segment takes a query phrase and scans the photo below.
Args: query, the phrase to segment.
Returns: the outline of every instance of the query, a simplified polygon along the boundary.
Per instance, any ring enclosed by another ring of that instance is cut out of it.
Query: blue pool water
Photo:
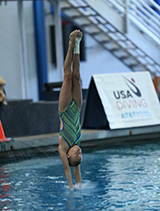
[[[81,166],[82,180],[82,190],[69,191],[62,164],[58,155],[40,157],[35,155],[32,159],[27,159],[27,155],[20,161],[11,160],[9,164],[0,164],[0,210],[21,211],[35,210],[40,211],[62,211],[72,210],[95,211],[103,211],[107,210],[111,211],[118,210],[160,210],[160,142],[140,145],[134,145],[113,148],[100,150],[94,150],[83,153],[83,161]],[[76,180],[73,178],[74,184]]]

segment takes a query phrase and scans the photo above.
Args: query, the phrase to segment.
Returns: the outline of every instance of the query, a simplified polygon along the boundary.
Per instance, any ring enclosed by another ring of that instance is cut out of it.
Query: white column
[[[59,73],[59,80],[62,81],[63,79],[63,57],[64,59],[63,52],[63,47],[62,30],[62,26],[61,13],[60,4],[60,0],[52,0],[52,2],[54,7],[55,15],[54,13],[55,21],[55,35],[56,51],[57,66]]]
[[[27,65],[27,51],[26,47],[25,30],[24,24],[23,11],[23,5],[22,1],[24,0],[17,0],[18,8],[18,16],[19,26],[20,42],[20,49],[21,63],[21,67],[20,65],[21,71],[21,75],[22,91],[22,97],[23,99],[27,99],[27,82],[28,78]]]

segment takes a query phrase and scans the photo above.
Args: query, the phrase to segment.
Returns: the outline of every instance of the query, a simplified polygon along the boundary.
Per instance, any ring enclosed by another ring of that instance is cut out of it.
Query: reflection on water
[[[8,190],[10,186],[10,183],[7,182],[7,179],[9,175],[8,176],[8,172],[7,169],[3,168],[0,168],[0,207],[2,211],[5,206],[6,208],[9,203],[9,199]]]
[[[66,195],[65,210],[78,210],[76,209],[80,210],[83,210],[83,196],[82,191],[78,190],[74,190],[76,191],[68,191],[70,192]]]
[[[82,189],[78,190],[70,191],[66,181],[62,164],[59,156],[50,157],[46,156],[42,158],[37,156],[30,160],[25,159],[21,161],[8,164],[2,164],[0,167],[0,210],[23,210],[27,211],[38,210],[36,211],[65,210],[117,210],[160,210],[160,146],[158,142],[153,144],[149,144],[102,150],[96,150],[88,153],[84,153],[84,157],[81,168],[82,176]]]

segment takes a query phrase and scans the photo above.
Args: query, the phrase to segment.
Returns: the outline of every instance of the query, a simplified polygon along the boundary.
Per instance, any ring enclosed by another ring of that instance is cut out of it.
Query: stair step
[[[101,34],[98,34],[94,36],[96,40],[100,42],[102,45],[102,43],[106,43],[110,41],[109,37],[104,33],[99,33]]]
[[[96,18],[99,22],[99,23],[103,24],[107,24],[107,21],[103,18],[102,17],[97,15]]]
[[[110,30],[108,31],[115,32],[116,32],[116,29],[110,24],[106,24],[105,26]]]
[[[105,47],[107,48],[108,43],[113,42],[110,40],[106,40],[108,39],[100,41],[99,40],[100,44],[101,44]]]
[[[82,0],[76,0],[77,1],[79,5],[83,6],[87,6],[87,4]],[[74,0],[74,1],[75,1],[75,0]]]
[[[134,45],[127,40],[126,42],[125,42],[121,40],[119,40],[118,43],[122,48],[127,49],[136,49]]]
[[[98,19],[97,21],[95,14],[94,16],[92,15],[93,16],[88,16],[88,18],[92,23],[97,24],[98,24]]]
[[[118,38],[115,34],[116,33],[109,32],[108,35],[110,37],[114,40],[118,42],[119,39]]]
[[[139,64],[135,65],[129,65],[130,68],[134,71],[145,71],[147,69],[143,68],[145,67]]]
[[[107,33],[108,31],[109,30],[105,27],[106,26],[102,24],[98,24],[98,28],[100,28],[103,32]]]
[[[76,21],[74,22],[82,27],[80,28],[84,27],[83,28],[95,26],[91,23],[85,23],[83,24],[78,21]]]
[[[122,61],[123,61],[123,56],[125,58],[129,57],[128,53],[122,48],[119,48],[119,50],[114,52],[114,55]]]
[[[136,51],[138,54],[139,55],[143,57],[147,56],[146,55],[143,51],[137,48]]]
[[[136,49],[126,49],[129,54],[130,52],[130,55],[134,56],[132,57],[137,57],[138,55],[136,51],[134,50]]]
[[[148,70],[152,73],[157,70],[160,74],[160,65],[156,64],[149,52],[150,57],[138,47],[142,45],[137,43],[135,37],[130,35],[131,31],[127,34],[123,34],[123,27],[120,26],[125,24],[123,20],[125,13],[124,5],[124,1],[120,0],[113,1],[109,0],[100,0],[97,6],[96,1],[84,0],[61,0],[62,4],[62,10],[66,16],[70,17],[75,23],[83,27],[84,31],[91,35],[92,37],[108,50],[109,50],[124,63],[134,71],[139,71]],[[132,17],[132,23],[139,28],[141,24],[137,22],[138,21],[133,18],[130,12],[129,16],[130,20]],[[115,13],[111,12],[111,9],[115,11],[117,7],[118,17]],[[111,19],[108,18],[113,16],[111,15],[116,15]],[[142,28],[142,30],[144,33],[147,31]],[[119,26],[116,25],[118,19]],[[133,42],[129,39],[132,38]],[[117,6],[117,1],[119,2]],[[133,7],[135,4],[133,2]],[[120,20],[118,18],[121,16]],[[148,33],[145,34],[148,35]]]
[[[126,43],[125,41],[127,48],[134,49],[135,49],[135,44],[134,46],[130,40],[126,40]]]
[[[102,33],[99,29],[99,31],[93,32],[90,34],[93,38],[96,36],[101,34]]]
[[[126,57],[128,58],[123,59],[123,62],[129,66],[133,65],[131,66],[136,65],[137,65],[137,61],[134,59],[130,57]]]
[[[97,14],[93,9],[89,7],[84,7],[86,8],[79,8],[78,11],[79,11],[85,16],[93,15],[97,15]]]
[[[112,53],[113,53],[119,50],[119,48],[117,47],[110,49]]]
[[[125,36],[118,32],[115,33],[116,35],[119,39],[119,40],[124,41],[128,39],[125,37]]]
[[[119,47],[115,42],[111,41],[112,42],[107,42],[109,43],[105,44],[105,47],[113,53],[117,52],[118,50],[119,52]]]
[[[128,56],[124,56],[120,57],[120,60],[125,60],[129,58]]]
[[[91,26],[87,27],[89,26],[84,27],[84,30],[88,33],[93,36],[96,32],[97,35],[97,33],[101,33],[100,28],[99,30],[96,26],[92,25],[94,26]]]
[[[83,6],[84,7],[88,5],[82,1],[74,0],[70,0],[69,2],[72,6],[76,7]]]
[[[139,62],[145,65],[147,64],[147,60],[146,62],[145,58],[141,57],[138,56],[137,59]]]
[[[71,18],[74,17],[81,17],[82,16],[80,12],[77,10],[73,8],[68,8],[70,9],[66,8],[68,9],[62,9],[62,12],[66,14],[65,15]]]
[[[73,17],[76,24],[77,23],[79,25],[84,26],[93,25],[93,23],[91,23],[86,17],[82,17],[78,16],[80,17]]]

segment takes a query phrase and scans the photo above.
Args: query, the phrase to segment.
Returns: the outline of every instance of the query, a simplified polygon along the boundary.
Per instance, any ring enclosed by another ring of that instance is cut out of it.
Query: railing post
[[[129,0],[125,0],[125,19],[124,17],[125,23],[125,33],[128,33],[128,10]]]

